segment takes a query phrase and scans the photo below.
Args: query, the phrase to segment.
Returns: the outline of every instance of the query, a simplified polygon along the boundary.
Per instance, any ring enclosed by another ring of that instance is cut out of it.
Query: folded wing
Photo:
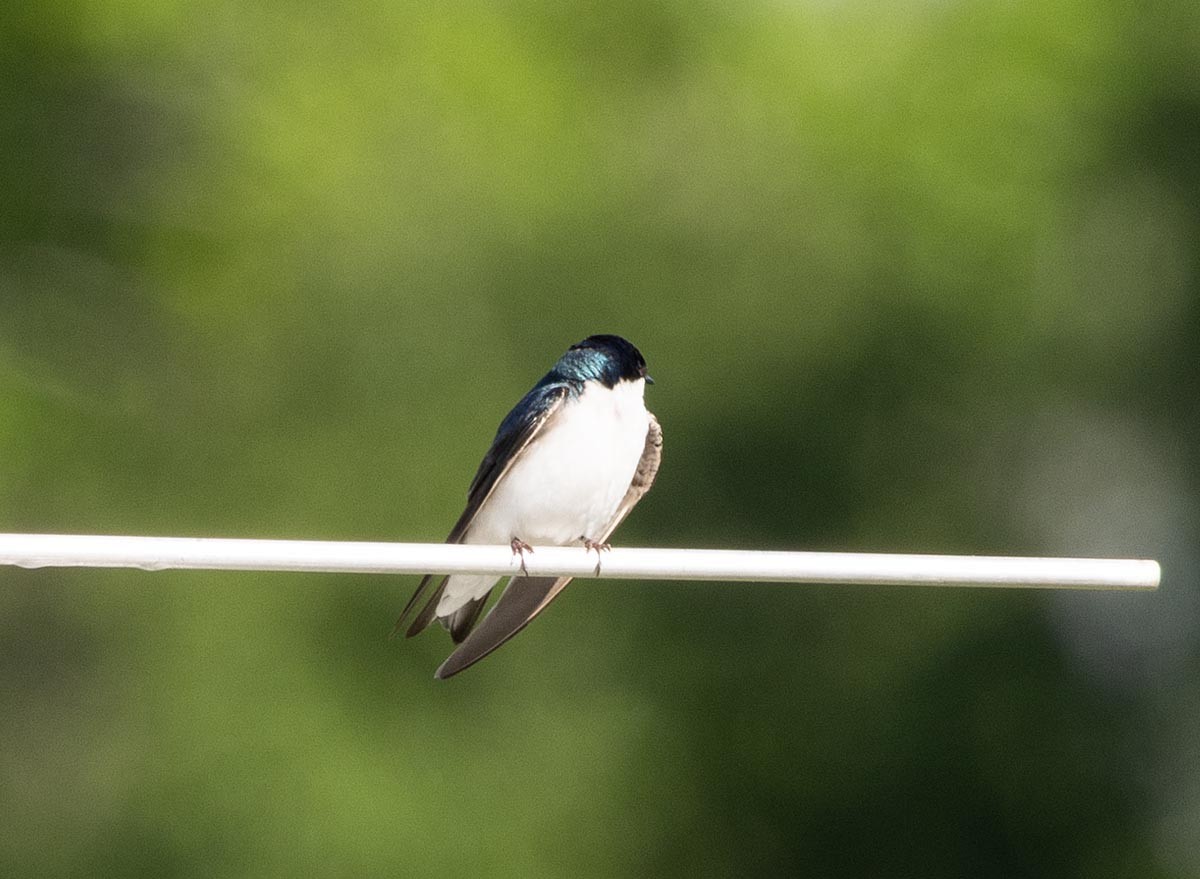
[[[560,383],[539,385],[531,390],[503,421],[468,490],[467,506],[446,539],[446,543],[461,543],[480,509],[499,482],[529,445],[560,410],[569,393],[568,385]],[[416,635],[430,624],[436,615],[436,608],[449,577],[444,576],[406,633],[409,638]],[[467,612],[451,620],[451,633],[456,643],[463,640],[486,600],[486,595]],[[420,582],[396,623],[393,634],[398,632],[428,586],[439,575],[426,575]]]

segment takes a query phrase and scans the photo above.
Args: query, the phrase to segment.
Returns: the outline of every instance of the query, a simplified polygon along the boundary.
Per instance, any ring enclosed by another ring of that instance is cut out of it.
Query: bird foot
[[[581,539],[585,548],[585,552],[595,551],[597,555],[597,563],[595,569],[595,574],[599,577],[601,570],[601,552],[611,550],[611,543],[595,541],[582,535]]]
[[[514,537],[510,544],[513,554],[521,557],[520,567],[522,575],[528,577],[528,573],[525,561],[525,552],[534,553],[533,547],[519,538]]]

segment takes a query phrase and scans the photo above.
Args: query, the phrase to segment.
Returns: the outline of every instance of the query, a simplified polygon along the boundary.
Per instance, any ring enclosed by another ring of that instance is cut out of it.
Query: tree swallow
[[[505,417],[468,490],[468,504],[447,538],[448,543],[509,544],[522,558],[537,545],[580,545],[599,556],[612,532],[650,488],[661,462],[662,431],[655,416],[644,407],[643,392],[650,379],[642,353],[628,341],[616,335],[593,335],[572,346]],[[436,678],[447,678],[477,662],[522,630],[573,578],[513,576],[489,614],[474,627],[499,577],[484,575],[445,575],[406,632],[409,637],[418,634],[436,618],[459,646],[436,671]],[[396,624],[397,632],[436,575],[424,576]]]

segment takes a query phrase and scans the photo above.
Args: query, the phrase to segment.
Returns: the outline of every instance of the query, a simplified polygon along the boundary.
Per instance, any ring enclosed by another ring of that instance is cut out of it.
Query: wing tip
[[[509,639],[506,638],[498,643],[492,645],[480,653],[473,653],[468,650],[457,649],[448,656],[435,671],[434,676],[435,680],[445,680],[471,667],[489,655]]]
[[[463,663],[460,657],[456,663],[454,661],[458,655],[457,650],[441,663],[435,671],[434,676],[434,680],[445,680],[466,669],[476,661],[482,658],[481,656],[469,662]]]
[[[405,634],[408,639],[418,634],[426,628],[436,616],[436,608],[449,577],[445,575],[426,603],[416,616]],[[420,583],[398,618],[389,638],[395,638],[402,629],[406,619],[416,605],[427,586],[437,575],[430,574],[425,576]]]
[[[435,672],[435,679],[444,680],[470,667],[495,651],[528,625],[571,581],[572,577],[550,578],[532,578],[514,577],[489,613],[483,620],[446,659]]]

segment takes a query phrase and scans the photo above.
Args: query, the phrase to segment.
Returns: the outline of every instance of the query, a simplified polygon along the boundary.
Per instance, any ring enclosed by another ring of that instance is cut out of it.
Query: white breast
[[[600,539],[630,485],[644,449],[650,419],[643,402],[644,379],[631,382],[621,382],[611,389],[590,381],[579,396],[566,400],[562,409],[518,459],[479,510],[465,537],[465,542],[477,544],[506,544],[516,537],[532,545],[566,545],[580,542],[580,538]],[[444,617],[471,600],[483,597],[496,582],[496,577],[456,575],[448,580],[436,612]]]
[[[562,545],[579,542],[581,537],[598,540],[627,491],[643,451],[650,419],[643,403],[644,380],[619,382],[612,390],[596,382],[588,382],[580,395],[567,401],[561,411],[519,458],[479,512],[466,540],[471,543],[507,543],[515,536],[531,544]]]

